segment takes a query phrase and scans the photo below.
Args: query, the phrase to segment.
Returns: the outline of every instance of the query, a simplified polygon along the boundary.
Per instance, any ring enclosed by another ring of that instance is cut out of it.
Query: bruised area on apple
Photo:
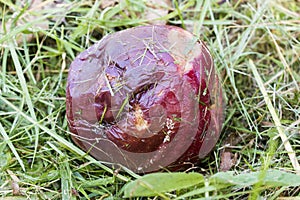
[[[146,173],[155,171],[165,168],[171,170],[180,170],[195,163],[209,153],[217,142],[221,129],[223,110],[223,103],[222,92],[218,77],[215,71],[212,58],[206,46],[190,33],[178,27],[156,25],[158,26],[143,26],[129,29],[109,35],[80,54],[76,58],[72,63],[69,71],[66,95],[66,105],[69,128],[74,142],[97,159],[112,165],[122,165],[138,173]]]

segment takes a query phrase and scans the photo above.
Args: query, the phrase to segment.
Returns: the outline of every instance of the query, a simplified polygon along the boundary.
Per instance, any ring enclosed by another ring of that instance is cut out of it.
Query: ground
[[[0,0],[1,17],[0,40],[0,185],[0,196],[4,199],[121,199],[128,197],[135,199],[224,199],[285,199],[285,197],[300,198],[299,185],[300,168],[298,163],[300,150],[300,59],[300,0],[253,1],[235,0],[221,1],[196,0],[160,1],[126,0],[120,1],[20,1],[6,1]],[[220,139],[211,154],[185,173],[155,173],[143,176],[131,172],[111,168],[98,162],[79,149],[71,140],[65,113],[65,88],[69,65],[77,54],[90,46],[107,34],[132,27],[154,23],[174,25],[181,27],[193,33],[206,43],[214,58],[214,63],[221,79],[226,101],[225,118]]]

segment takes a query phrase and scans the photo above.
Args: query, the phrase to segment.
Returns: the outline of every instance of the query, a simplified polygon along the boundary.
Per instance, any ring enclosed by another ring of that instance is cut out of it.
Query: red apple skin
[[[163,168],[174,170],[179,170],[185,168],[185,163],[195,163],[208,154],[214,147],[219,137],[221,130],[223,110],[223,103],[222,92],[218,77],[215,71],[212,58],[206,46],[190,33],[178,27],[159,25],[137,27],[118,32],[107,36],[77,56],[70,66],[66,92],[66,104],[67,118],[73,141],[80,147],[99,160],[114,166],[122,165],[138,173],[145,173],[157,171]]]

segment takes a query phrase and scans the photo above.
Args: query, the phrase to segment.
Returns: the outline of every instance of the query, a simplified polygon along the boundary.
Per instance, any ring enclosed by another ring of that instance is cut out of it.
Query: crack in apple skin
[[[196,163],[202,157],[208,154],[217,142],[221,129],[223,110],[223,104],[222,91],[213,65],[213,61],[206,46],[187,32],[180,28],[169,26],[145,26],[130,29],[110,35],[80,54],[71,65],[69,72],[66,95],[66,106],[69,129],[74,134],[72,138],[76,144],[99,160],[125,166],[136,172],[141,173],[156,171],[164,167],[174,170],[178,170],[185,167],[186,162]]]

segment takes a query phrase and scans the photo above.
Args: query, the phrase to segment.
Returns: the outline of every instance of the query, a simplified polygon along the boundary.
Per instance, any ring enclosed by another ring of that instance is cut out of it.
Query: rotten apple
[[[69,128],[72,133],[72,139],[77,145],[99,160],[114,165],[121,165],[139,173],[145,173],[159,170],[163,168],[178,170],[184,167],[188,163],[195,163],[208,154],[216,144],[220,133],[222,121],[222,92],[218,77],[215,71],[212,58],[206,45],[190,33],[178,27],[159,25],[132,28],[111,34],[78,55],[70,67],[68,78],[66,96],[66,106]]]

